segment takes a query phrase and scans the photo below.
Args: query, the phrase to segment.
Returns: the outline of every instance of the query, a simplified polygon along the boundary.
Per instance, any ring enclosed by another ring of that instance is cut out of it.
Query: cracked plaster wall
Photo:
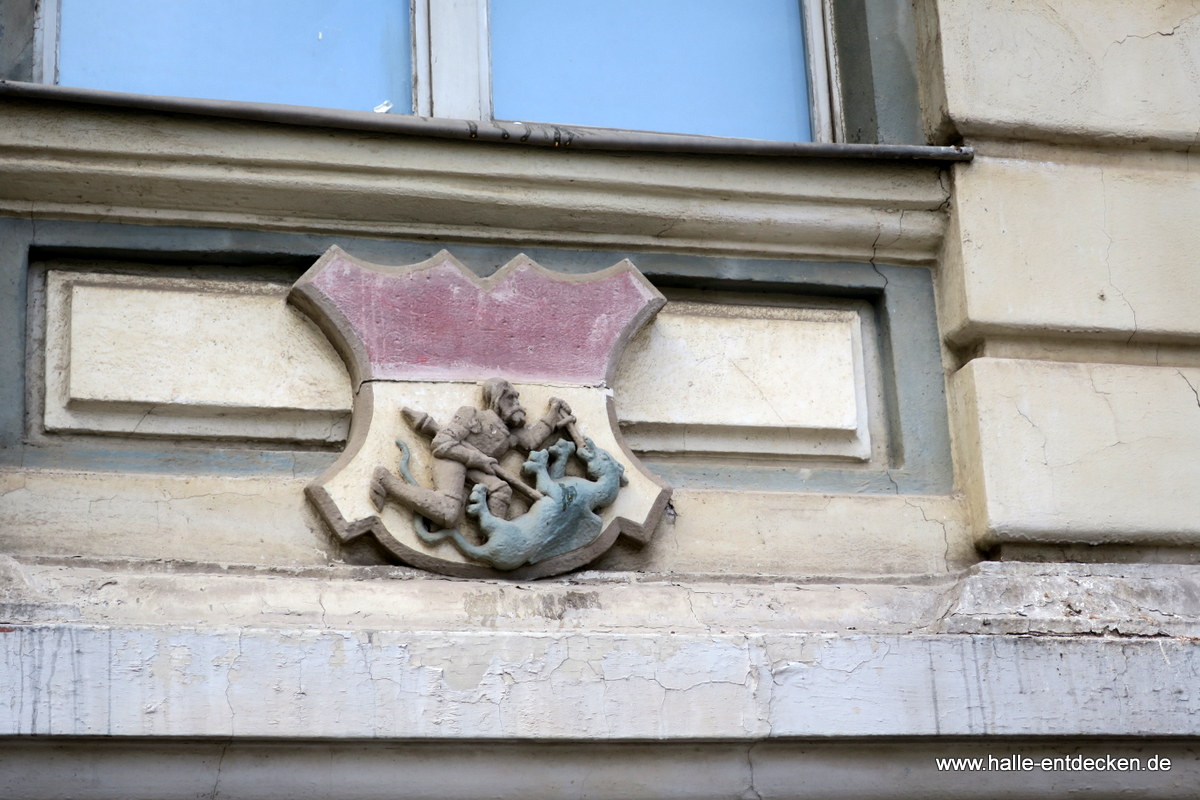
[[[953,377],[952,394],[959,417],[971,427],[963,436],[979,468],[966,488],[981,519],[980,532],[984,545],[1017,541],[1189,545],[1200,543],[1200,525],[1195,488],[1200,479],[1200,463],[1194,457],[1200,445],[1200,403],[1197,399],[1200,371],[1191,369],[987,358],[975,358]]]
[[[1200,712],[1200,696],[1186,689],[1200,674],[1200,654],[1188,640],[1128,640],[1100,649],[1087,640],[1060,637],[800,635],[531,634],[310,630],[218,630],[39,627],[10,629],[1,636],[0,725],[17,735],[206,736],[308,738],[324,737],[488,740],[757,739],[768,737],[1047,735],[1182,736],[1195,733],[1189,716]],[[1106,675],[1102,688],[1087,676]],[[69,693],[58,688],[64,680],[76,688]]]
[[[1182,152],[1095,152],[1038,145],[990,145],[968,166],[954,168],[953,229],[948,237],[944,268],[953,272],[952,283],[942,287],[943,327],[954,342],[968,342],[987,335],[1074,336],[1121,341],[1200,341],[1194,310],[1200,302],[1200,284],[1194,279],[1195,253],[1200,252],[1200,226],[1194,223],[1200,208],[1200,162]]]
[[[947,123],[961,135],[1069,141],[1155,141],[1185,146],[1200,144],[1200,51],[1200,8],[1191,0],[1162,0],[1139,2],[1080,2],[1076,0],[941,0],[927,5],[940,27],[940,67],[931,77],[945,106],[927,116],[927,128],[946,128]]]
[[[953,168],[949,225],[938,275],[940,326],[953,355],[950,380],[959,481],[970,502],[975,538],[983,546],[1138,545],[1188,547],[1198,543],[1200,507],[1196,492],[1196,367],[1200,365],[1200,282],[1195,281],[1195,254],[1200,251],[1200,177],[1194,156],[1200,132],[1200,8],[1190,0],[1131,3],[1093,3],[1062,0],[940,0],[923,5],[924,56],[934,79],[927,88],[926,128],[973,145],[976,159]],[[1114,554],[1085,548],[1071,553],[1098,562]]]

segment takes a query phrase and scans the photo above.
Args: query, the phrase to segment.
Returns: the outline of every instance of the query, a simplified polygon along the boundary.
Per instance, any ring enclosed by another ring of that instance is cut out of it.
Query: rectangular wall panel
[[[320,331],[285,301],[289,286],[252,281],[221,281],[50,270],[47,275],[47,304],[45,428],[50,431],[198,437],[236,437],[334,443],[345,439],[351,404],[349,380],[342,362]]]
[[[617,374],[614,389],[623,430],[634,450],[661,454],[698,453],[831,458],[866,462],[872,455],[863,319],[869,317],[869,306],[861,304],[827,307],[799,307],[774,304],[720,303],[673,300],[631,344]]]

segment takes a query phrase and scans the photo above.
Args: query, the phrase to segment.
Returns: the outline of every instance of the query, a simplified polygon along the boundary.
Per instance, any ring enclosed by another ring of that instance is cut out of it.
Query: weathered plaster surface
[[[302,496],[308,478],[146,474],[0,469],[0,523],[4,552],[91,557],[165,558],[209,562],[294,565],[326,563],[333,554],[332,543]]]
[[[946,573],[978,561],[963,497],[956,495],[831,494],[753,491],[675,490],[671,499],[676,515],[663,524],[649,545],[639,551],[614,549],[595,566],[681,574],[696,573],[743,575],[902,575]]]
[[[688,635],[725,635],[746,631],[777,633],[857,631],[874,634],[941,633],[1194,637],[1200,634],[1200,564],[984,562],[949,575],[866,579],[848,576],[774,582],[588,571],[534,584],[494,580],[450,581],[404,567],[222,567],[175,562],[81,561],[69,558],[14,559],[0,556],[0,619],[9,623],[48,625],[63,623],[106,627],[153,626],[201,627],[214,625],[297,630],[431,630],[464,632],[561,633],[669,631]]]
[[[106,274],[101,272],[50,270],[46,277],[44,425],[48,430],[146,435],[328,442],[344,441],[349,420],[351,395],[346,369],[329,343],[310,321],[284,303],[289,286],[255,281],[223,281]]]
[[[100,561],[84,567],[75,559],[14,560],[3,556],[0,560],[0,620],[50,626],[61,621],[110,627],[149,625],[193,628],[215,625],[261,628],[362,630],[557,633],[672,631],[692,635],[728,635],[744,631],[775,632],[857,630],[897,633],[933,626],[950,604],[957,576],[895,578],[888,583],[851,577],[812,579],[801,582],[737,581],[691,576],[670,579],[634,573],[582,572],[534,584],[492,580],[452,581],[403,567],[221,568],[180,563]]]
[[[945,333],[954,341],[970,342],[987,335],[1066,336],[1134,342],[1198,342],[1194,311],[1200,300],[1200,285],[1194,279],[1194,254],[1200,250],[1200,227],[1193,223],[1200,205],[1200,175],[1185,155],[1170,153],[1117,154],[1057,148],[1025,146],[1009,147],[995,157],[979,156],[968,166],[954,168],[955,192],[952,209],[952,235],[947,240],[940,301]]]
[[[0,524],[6,553],[13,555],[69,555],[104,558],[164,559],[188,562],[263,565],[323,565],[339,556],[332,538],[304,498],[303,490],[313,477],[249,477],[13,469],[0,471]],[[950,495],[869,495],[676,489],[672,497],[673,510],[660,524],[649,546],[639,549],[622,545],[596,563],[601,568],[671,573],[782,576],[821,574],[937,574],[973,563],[977,558],[961,497]]]
[[[120,561],[85,566],[72,559],[23,562],[0,560],[0,735],[63,735],[529,739],[758,739],[779,737],[1040,735],[1193,736],[1200,697],[1190,690],[1200,670],[1200,567],[1180,565],[1074,565],[986,564],[942,580],[753,583],[696,579],[675,581],[591,572],[536,584],[445,580],[398,568],[221,569]]]
[[[882,419],[883,398],[876,368],[867,387],[866,348],[875,346],[863,328],[862,317],[872,311],[864,304],[837,307],[772,305],[765,294],[756,303],[716,303],[674,300],[632,341],[612,383],[623,432],[634,450],[662,453],[752,453],[866,460],[872,456],[870,416]]]
[[[10,734],[63,735],[529,739],[736,739],[795,736],[1152,735],[1195,735],[1200,699],[1191,689],[1200,670],[1200,654],[1190,641],[953,636],[625,633],[550,634],[494,632],[105,628],[58,626],[8,626],[0,638],[5,668],[0,674],[0,730]]]
[[[644,386],[656,380],[663,390],[622,399],[619,409],[628,422],[665,422],[674,424],[791,427],[852,431],[858,426],[857,391],[862,376],[855,374],[856,359],[861,365],[858,314],[852,310],[685,303],[673,301],[646,332],[634,340],[618,375],[618,390],[625,379]]]
[[[962,426],[958,440],[968,479],[965,489],[975,511],[979,538],[988,545],[1003,541],[1166,544],[1195,545],[1200,539],[1200,497],[1194,489],[1200,480],[1200,467],[1194,455],[1200,447],[1200,429],[1193,423],[1200,418],[1200,371],[1193,369],[976,358],[956,374],[951,382],[956,414]]]
[[[1169,564],[1073,564],[1061,563],[981,562],[958,586],[949,610],[936,627],[949,633],[1116,635],[1162,637],[1195,637],[1200,631],[1200,569],[1193,565]]]
[[[942,83],[946,114],[958,131],[966,136],[1001,135],[1016,138],[1091,138],[1121,141],[1151,141],[1184,148],[1196,144],[1200,133],[1200,95],[1194,89],[1200,81],[1200,12],[1192,0],[1124,3],[1072,2],[1068,0],[1014,0],[1002,4],[986,0],[938,0],[935,11],[941,38],[940,62],[935,74]],[[934,126],[940,121],[934,116],[926,125]]]

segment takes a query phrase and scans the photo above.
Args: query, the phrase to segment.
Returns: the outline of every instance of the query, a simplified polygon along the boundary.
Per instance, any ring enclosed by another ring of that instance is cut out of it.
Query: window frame
[[[495,122],[492,100],[489,13],[489,0],[409,0],[412,49],[412,115],[417,117]],[[839,86],[833,7],[834,0],[795,0],[800,6],[808,80],[811,141],[815,143],[836,143],[845,141],[845,126]],[[34,20],[32,78],[35,83],[59,85],[58,52],[62,0],[39,0]]]

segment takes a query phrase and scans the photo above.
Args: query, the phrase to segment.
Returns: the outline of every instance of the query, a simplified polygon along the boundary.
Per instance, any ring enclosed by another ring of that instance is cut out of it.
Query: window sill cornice
[[[806,145],[646,134],[662,150],[637,149],[624,132],[589,131],[558,147],[488,144],[448,134],[455,122],[291,107],[292,117],[279,119],[280,107],[216,103],[205,113],[206,102],[146,97],[147,107],[128,104],[129,95],[0,82],[0,214],[144,224],[235,228],[528,247],[533,246],[924,265],[935,263],[946,225],[947,168],[971,155],[951,148],[914,148],[947,157],[918,159],[863,146]],[[244,112],[243,117],[216,113],[221,105]],[[506,127],[488,126],[488,137]],[[677,140],[694,149],[667,145]]]
[[[144,95],[99,90],[0,80],[0,96],[4,96],[252,121],[315,128],[325,128],[558,149],[684,154],[948,162],[969,161],[974,155],[968,146],[941,146],[789,142],[612,129],[568,125],[501,121],[487,122],[236,101]]]

